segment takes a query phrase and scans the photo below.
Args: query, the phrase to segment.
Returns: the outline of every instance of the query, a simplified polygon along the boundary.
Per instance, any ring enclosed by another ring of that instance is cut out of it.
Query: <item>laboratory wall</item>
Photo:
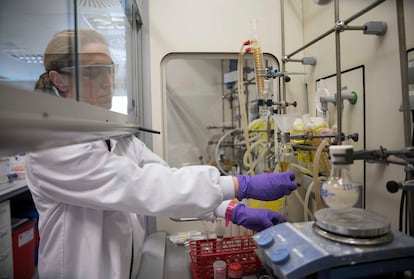
[[[251,36],[251,19],[258,18],[262,51],[274,55],[280,62],[283,54],[288,54],[296,50],[334,26],[334,8],[333,1],[326,5],[316,5],[314,1],[306,0],[291,0],[287,1],[263,0],[253,1],[241,0],[213,1],[189,0],[173,0],[167,1],[153,0],[147,2],[149,9],[149,53],[151,98],[152,104],[152,129],[165,131],[163,79],[165,73],[162,67],[163,58],[172,53],[237,53],[243,42]],[[383,21],[387,23],[388,30],[384,36],[366,35],[360,30],[342,32],[340,48],[341,66],[348,90],[359,90],[358,112],[342,115],[350,133],[363,127],[358,144],[353,142],[358,148],[377,149],[381,146],[391,150],[404,148],[403,115],[400,108],[402,102],[400,66],[399,62],[396,1],[389,0],[354,20],[349,25],[359,26],[369,21]],[[287,110],[314,116],[320,116],[315,107],[315,94],[318,79],[330,77],[330,84],[335,84],[335,70],[336,53],[334,32],[306,49],[297,53],[293,58],[301,58],[305,56],[316,56],[317,64],[313,66],[291,62],[284,65],[287,71],[292,73],[290,82],[281,86],[285,88],[286,101],[298,101],[298,106]],[[368,209],[381,213],[390,219],[393,228],[398,228],[398,212],[401,193],[393,194],[388,193],[385,187],[387,181],[392,180],[400,181],[404,179],[404,169],[400,166],[357,162],[358,170],[354,176],[366,185],[361,204]],[[197,222],[176,223],[167,219],[157,218],[157,229],[175,232],[207,229]],[[375,1],[346,0],[340,1],[340,18],[345,20]],[[405,10],[407,49],[414,48],[414,37],[411,33],[414,26],[414,20],[411,16],[414,11],[414,1],[404,0]],[[301,205],[292,197],[289,203],[289,212],[291,219],[300,221],[303,216]],[[153,150],[164,158],[167,144],[161,135],[153,135]],[[193,83],[198,81],[192,80],[188,83]],[[335,86],[331,90],[334,94]]]
[[[343,123],[361,123],[362,118],[365,129],[364,134],[360,134],[360,142],[351,144],[368,149],[378,149],[383,147],[389,150],[397,150],[405,147],[404,137],[403,114],[400,109],[402,104],[402,91],[400,61],[398,39],[396,1],[386,1],[348,24],[350,26],[362,26],[369,21],[382,21],[387,23],[387,30],[384,36],[366,35],[360,30],[351,30],[340,33],[340,42],[341,72],[360,67],[363,73],[342,83],[352,90],[362,87],[364,92],[359,92],[360,101],[364,102],[364,113],[343,113]],[[398,221],[401,191],[392,195],[386,189],[386,183],[391,180],[404,181],[405,177],[404,166],[366,163],[359,170],[355,172],[358,179],[365,179],[365,200],[365,208],[379,213],[388,217],[393,228],[398,228]],[[306,81],[308,89],[309,100],[314,100],[314,94],[317,89],[317,80],[335,74],[336,58],[335,35],[331,34],[305,50],[305,56],[316,56],[318,60],[317,64],[312,70],[307,72]],[[316,6],[310,1],[303,1],[304,21],[304,42],[309,42],[334,26],[334,12],[333,3],[323,6]],[[349,0],[340,2],[340,19],[348,19],[375,1],[365,1]],[[406,38],[407,49],[414,48],[414,37],[412,31],[414,26],[412,16],[414,9],[414,1],[404,1]],[[316,114],[315,102],[309,101],[309,112]],[[337,88],[333,87],[331,92],[335,93]]]

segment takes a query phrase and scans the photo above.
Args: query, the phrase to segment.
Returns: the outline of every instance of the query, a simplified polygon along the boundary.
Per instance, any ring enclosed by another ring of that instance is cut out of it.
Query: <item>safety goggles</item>
[[[118,65],[111,63],[113,64],[104,64],[86,65],[66,67],[60,69],[59,72],[67,73],[71,73],[71,74],[75,73],[75,72],[77,68],[79,72],[79,76],[85,79],[94,80],[100,80],[104,78],[107,78],[109,74],[113,79],[118,67]]]

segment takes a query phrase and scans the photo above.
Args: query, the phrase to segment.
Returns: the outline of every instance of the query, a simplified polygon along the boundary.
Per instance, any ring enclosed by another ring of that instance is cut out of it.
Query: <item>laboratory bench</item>
[[[15,180],[11,182],[4,183],[0,185],[0,203],[6,200],[8,200],[15,197],[28,191],[28,189],[25,178],[20,180]]]

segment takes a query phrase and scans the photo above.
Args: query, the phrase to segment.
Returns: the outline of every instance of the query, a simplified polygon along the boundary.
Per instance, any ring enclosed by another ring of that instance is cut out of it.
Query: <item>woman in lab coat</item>
[[[40,239],[38,269],[40,278],[74,278],[78,279],[135,278],[138,273],[145,232],[144,216],[190,217],[211,218],[220,217],[253,230],[259,231],[284,221],[279,213],[263,209],[248,208],[231,200],[235,199],[253,198],[263,200],[274,200],[289,194],[297,187],[292,172],[251,176],[221,176],[218,170],[211,166],[190,166],[177,169],[171,168],[134,136],[130,135],[110,140],[76,144],[27,154],[26,159],[27,182],[40,217],[39,222]],[[79,53],[80,98],[85,102],[107,108],[111,107],[114,65],[104,38],[93,30],[78,30]],[[75,33],[69,29],[55,35],[46,49],[44,59],[46,73],[41,76],[35,88],[73,100],[76,90],[73,46]]]

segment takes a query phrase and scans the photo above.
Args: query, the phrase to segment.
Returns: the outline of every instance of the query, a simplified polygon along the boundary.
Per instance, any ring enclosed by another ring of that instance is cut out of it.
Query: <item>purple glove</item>
[[[246,198],[251,198],[264,201],[269,201],[276,200],[286,195],[288,195],[297,188],[297,183],[293,180],[295,180],[295,174],[291,170],[286,172],[278,173],[265,173],[257,175],[252,176],[240,175],[236,175],[239,181],[239,186],[237,198],[239,200]]]
[[[239,203],[233,210],[231,218],[232,223],[239,225],[258,232],[277,224],[285,221],[282,215],[274,211],[266,209],[248,208],[243,204]]]

